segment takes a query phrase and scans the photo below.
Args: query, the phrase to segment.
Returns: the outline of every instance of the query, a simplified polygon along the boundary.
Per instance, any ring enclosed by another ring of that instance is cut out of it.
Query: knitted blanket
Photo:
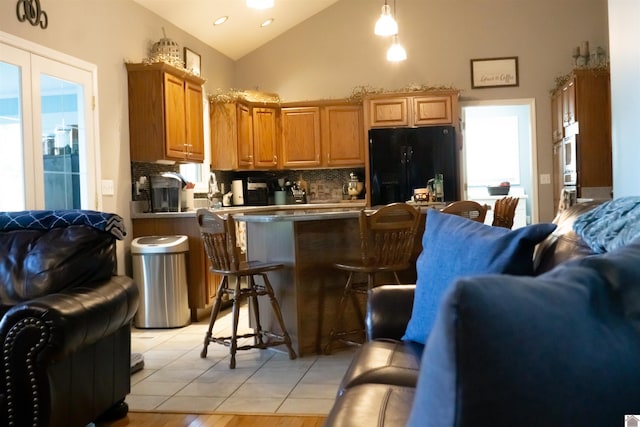
[[[604,253],[628,244],[640,238],[640,197],[623,197],[606,202],[592,210],[585,213],[578,217],[573,226],[574,230],[588,245],[595,253]]]
[[[86,225],[111,234],[121,241],[126,235],[126,231],[121,217],[116,214],[87,210],[79,210],[34,210],[22,211],[0,212],[0,232],[25,229],[38,230],[49,230],[49,229],[66,227],[70,225]]]

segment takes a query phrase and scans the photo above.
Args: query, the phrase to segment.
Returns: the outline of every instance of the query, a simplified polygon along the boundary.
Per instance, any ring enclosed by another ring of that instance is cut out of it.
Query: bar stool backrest
[[[440,212],[458,215],[478,222],[484,223],[486,215],[487,207],[477,202],[470,200],[464,200],[460,201],[456,201],[451,203],[441,210]]]
[[[196,214],[205,250],[210,261],[214,272],[223,273],[229,273],[238,271],[240,266],[240,249],[236,243],[236,239],[235,222],[231,214],[219,215],[206,209],[199,209]]]
[[[492,224],[494,226],[498,226],[511,229],[513,225],[514,221],[515,211],[519,202],[519,198],[515,197],[507,197],[509,196],[496,200],[494,207],[494,212]]]
[[[408,265],[412,252],[415,235],[417,231],[420,215],[419,210],[404,203],[392,203],[367,214],[364,210],[360,211],[359,219],[362,263],[366,266],[386,267]]]

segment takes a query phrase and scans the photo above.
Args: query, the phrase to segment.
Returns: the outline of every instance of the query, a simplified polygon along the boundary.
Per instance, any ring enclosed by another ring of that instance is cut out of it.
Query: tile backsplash
[[[308,189],[307,200],[311,202],[326,201],[336,201],[348,197],[343,195],[343,184],[347,182],[352,172],[356,173],[360,180],[364,181],[365,168],[347,168],[343,169],[292,170],[264,171],[213,171],[219,184],[224,184],[224,191],[231,191],[231,181],[235,179],[245,179],[250,178],[265,179],[275,183],[279,177],[295,182],[301,179],[306,181]],[[146,200],[149,189],[147,184],[146,188],[141,187],[136,197],[135,184],[141,176],[147,176],[167,172],[179,172],[179,165],[166,165],[150,163],[131,162],[132,190],[132,200]],[[195,193],[195,198],[206,198],[206,194]],[[364,199],[364,192],[359,196]]]

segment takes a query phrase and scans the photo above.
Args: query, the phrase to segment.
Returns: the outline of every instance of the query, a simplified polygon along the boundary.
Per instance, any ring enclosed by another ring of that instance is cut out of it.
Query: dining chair
[[[397,284],[401,284],[398,272],[408,269],[420,217],[420,210],[404,203],[393,203],[382,207],[372,212],[360,211],[359,217],[360,255],[358,259],[342,261],[334,264],[335,268],[348,273],[347,280],[337,307],[334,323],[329,335],[329,339],[324,350],[325,354],[330,354],[333,342],[338,341],[351,345],[359,345],[364,338],[365,326],[363,313],[358,295],[367,295],[369,290],[376,286],[375,276],[382,273],[392,273]],[[345,311],[349,302],[353,307],[360,325],[358,329],[347,330],[343,323]]]
[[[456,201],[449,204],[441,210],[441,212],[458,215],[479,222],[484,223],[487,210],[487,206],[471,200],[462,200],[460,201]]]
[[[292,346],[292,342],[285,325],[281,309],[266,273],[281,269],[285,266],[279,263],[252,261],[241,261],[240,250],[236,241],[235,222],[231,214],[219,215],[206,209],[198,209],[196,215],[206,253],[211,263],[211,271],[223,276],[218,288],[202,350],[200,356],[206,359],[208,344],[213,342],[230,347],[230,369],[236,368],[236,350],[263,349],[274,346],[286,345],[290,359],[295,359],[297,356]],[[232,303],[232,327],[231,336],[213,336],[212,331],[221,307],[223,295],[228,295]],[[269,300],[281,333],[263,330],[260,319],[258,296],[267,296]],[[248,299],[253,316],[253,332],[238,335],[239,312],[241,303]],[[240,338],[253,338],[253,344],[237,345]],[[262,280],[256,281],[255,276],[259,276]]]
[[[515,211],[519,201],[519,198],[515,197],[507,197],[509,196],[496,200],[494,206],[493,211],[493,215],[492,226],[498,226],[510,229],[512,228],[514,221]]]

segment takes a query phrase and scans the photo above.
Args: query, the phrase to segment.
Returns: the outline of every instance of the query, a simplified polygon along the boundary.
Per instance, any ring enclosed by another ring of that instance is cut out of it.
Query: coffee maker
[[[151,202],[152,212],[179,212],[181,209],[181,192],[183,184],[181,177],[176,174],[165,173],[161,175],[150,175],[151,197]]]

